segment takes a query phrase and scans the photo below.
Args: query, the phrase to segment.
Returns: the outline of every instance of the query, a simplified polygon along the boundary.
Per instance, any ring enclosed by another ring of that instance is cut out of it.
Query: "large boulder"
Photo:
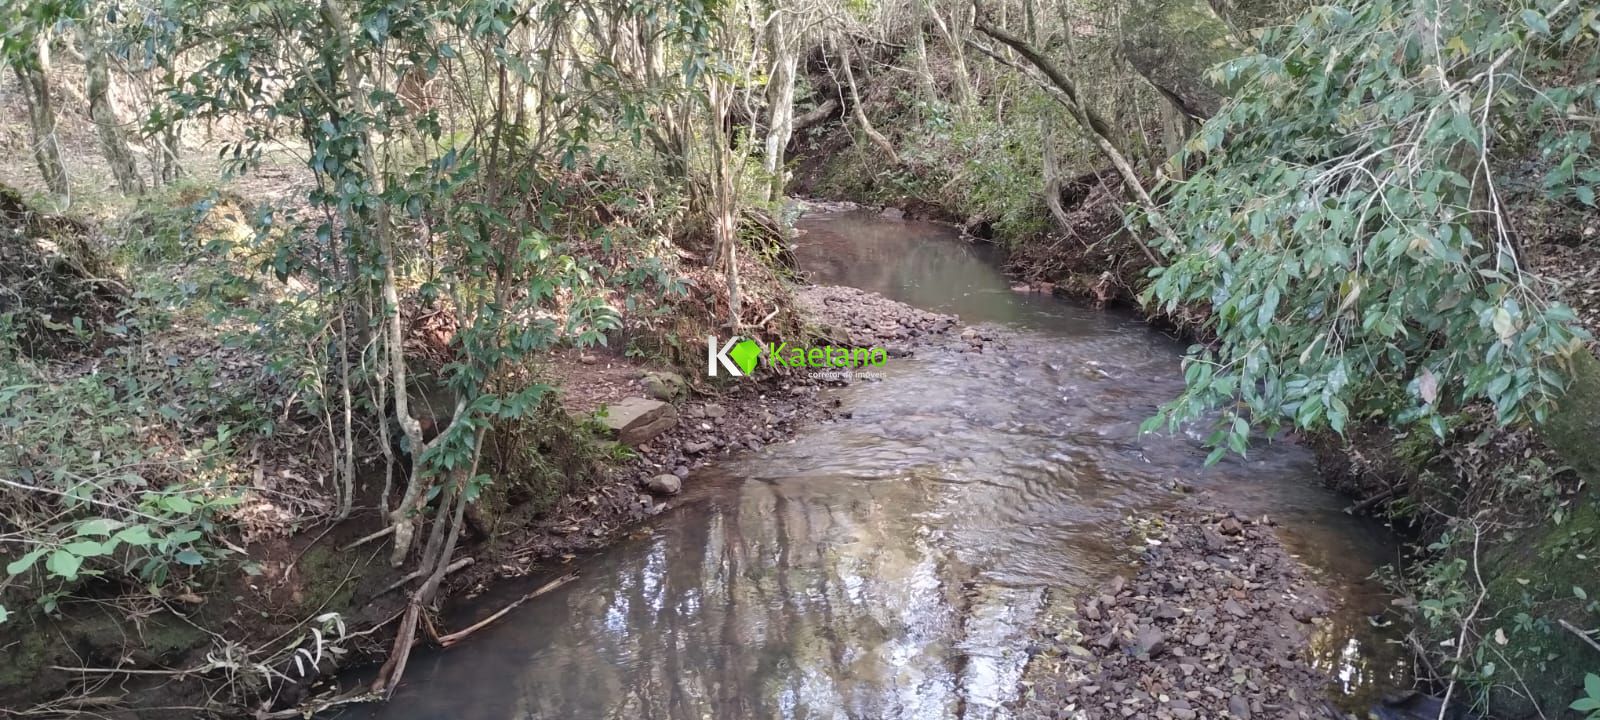
[[[657,400],[636,397],[626,399],[614,405],[607,406],[600,415],[600,420],[613,434],[619,442],[634,447],[647,442],[674,427],[678,419],[676,409],[671,404]]]

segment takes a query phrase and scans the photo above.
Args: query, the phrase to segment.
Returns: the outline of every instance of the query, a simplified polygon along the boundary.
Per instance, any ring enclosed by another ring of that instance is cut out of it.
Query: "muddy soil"
[[[1037,718],[1159,718],[1165,720],[1229,717],[1255,719],[1344,717],[1325,700],[1329,679],[1310,664],[1308,645],[1312,631],[1331,611],[1327,593],[1315,585],[1306,569],[1285,551],[1269,520],[1253,520],[1226,513],[1190,510],[1134,522],[1129,539],[1145,546],[1134,574],[1116,577],[1102,589],[1061,603],[1062,610],[1042,632],[1040,652],[1028,670],[1032,686],[1031,715]]]

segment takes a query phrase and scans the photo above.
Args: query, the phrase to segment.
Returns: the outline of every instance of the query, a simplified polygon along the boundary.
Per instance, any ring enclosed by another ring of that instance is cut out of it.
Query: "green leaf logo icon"
[[[760,351],[759,345],[753,340],[745,339],[734,346],[727,354],[745,375],[749,375],[755,367]]]

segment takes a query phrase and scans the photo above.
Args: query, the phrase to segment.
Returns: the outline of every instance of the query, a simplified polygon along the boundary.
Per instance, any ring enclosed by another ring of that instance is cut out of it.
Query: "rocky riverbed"
[[[1037,718],[1155,718],[1166,720],[1230,717],[1251,720],[1301,718],[1343,718],[1326,700],[1328,678],[1310,663],[1308,644],[1312,634],[1330,611],[1329,601],[1302,566],[1283,549],[1270,520],[1254,520],[1225,513],[1184,510],[1132,523],[1133,541],[1145,545],[1134,574],[1117,576],[1101,589],[1061,603],[1065,608],[1042,631],[1040,651],[1028,670],[1033,693],[1028,715]]]
[[[858,289],[844,286],[810,285],[797,290],[795,297],[797,303],[815,323],[837,336],[836,340],[845,341],[856,347],[883,346],[893,355],[906,355],[917,345],[946,334],[959,324],[959,317],[929,312]]]

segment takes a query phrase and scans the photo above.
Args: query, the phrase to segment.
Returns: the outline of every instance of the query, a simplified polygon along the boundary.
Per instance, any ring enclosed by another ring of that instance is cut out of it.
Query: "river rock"
[[[727,410],[722,406],[715,403],[705,403],[702,409],[704,416],[715,419],[725,417]]]
[[[675,408],[666,402],[645,398],[628,398],[605,409],[601,420],[620,442],[631,447],[636,447],[645,443],[677,425],[677,414]]]
[[[1161,631],[1153,627],[1149,627],[1139,632],[1134,645],[1134,654],[1152,657],[1159,655],[1165,648],[1165,637]]]
[[[652,398],[663,401],[670,401],[684,394],[687,388],[687,382],[680,374],[668,371],[658,371],[647,374],[643,380],[646,391]]]
[[[646,483],[647,489],[658,495],[676,495],[682,490],[682,480],[675,474],[660,474],[649,479]]]
[[[1152,614],[1155,619],[1169,621],[1178,619],[1182,617],[1182,612],[1174,605],[1167,603],[1160,603]]]

